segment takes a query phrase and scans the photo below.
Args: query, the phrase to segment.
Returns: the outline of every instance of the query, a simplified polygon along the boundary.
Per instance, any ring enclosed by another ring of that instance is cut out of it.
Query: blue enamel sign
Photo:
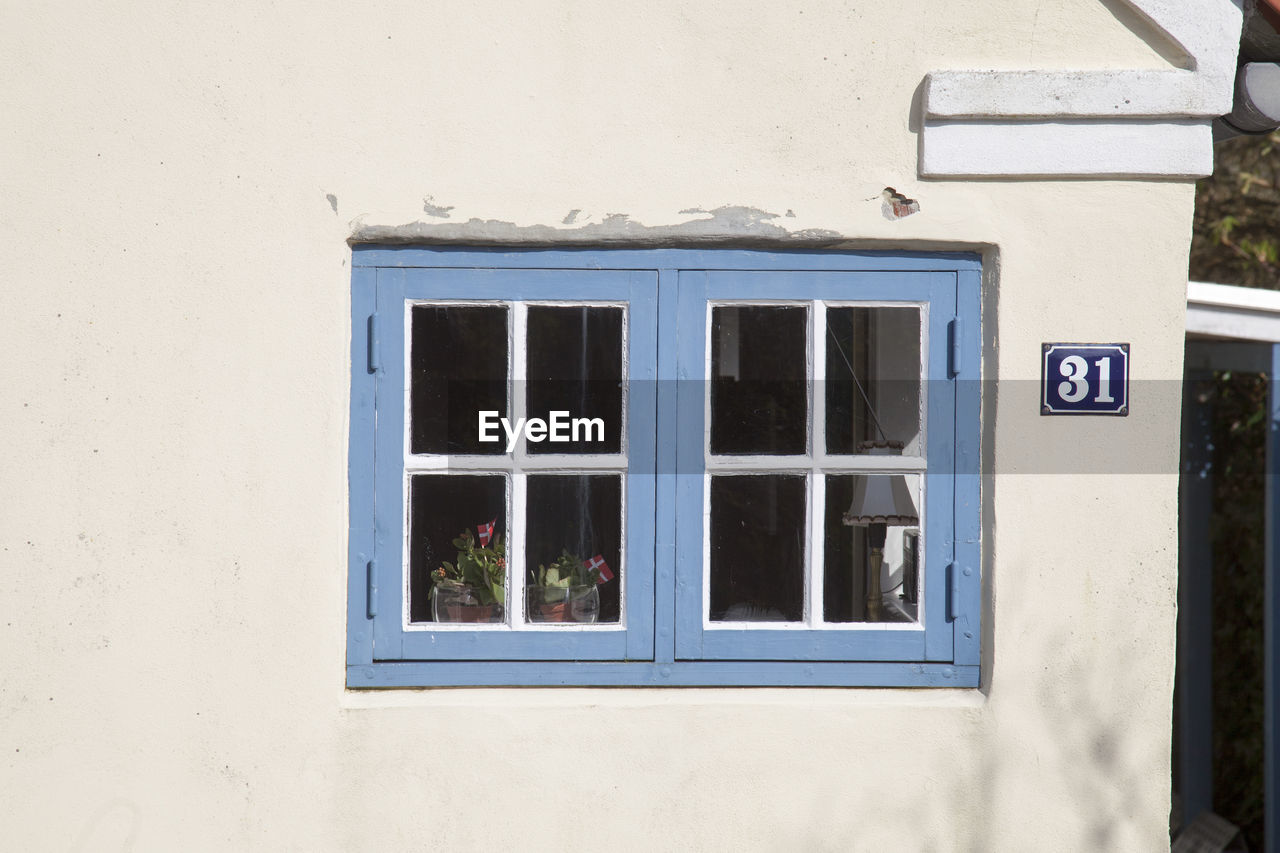
[[[1129,343],[1106,344],[1045,343],[1042,347],[1041,415],[1081,414],[1126,416],[1128,411]]]

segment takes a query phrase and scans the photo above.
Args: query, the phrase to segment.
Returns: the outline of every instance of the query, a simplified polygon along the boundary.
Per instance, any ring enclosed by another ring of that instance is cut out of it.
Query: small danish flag
[[[602,555],[597,555],[592,558],[583,562],[583,565],[589,570],[598,570],[599,574],[599,579],[596,584],[603,583],[613,579],[614,575]]]
[[[478,536],[481,547],[487,547],[492,538],[496,522],[496,516],[492,521],[487,524],[483,524],[477,525]]]

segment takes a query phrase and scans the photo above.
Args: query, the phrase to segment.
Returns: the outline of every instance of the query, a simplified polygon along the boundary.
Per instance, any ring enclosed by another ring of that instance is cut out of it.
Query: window
[[[979,264],[970,256],[683,250],[511,251],[357,247],[354,260],[350,483],[351,507],[348,685],[863,685],[970,686],[977,685],[979,588],[978,434]]]

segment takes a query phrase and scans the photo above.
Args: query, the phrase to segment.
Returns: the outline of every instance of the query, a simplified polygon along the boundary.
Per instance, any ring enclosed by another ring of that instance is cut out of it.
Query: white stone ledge
[[[1232,109],[1233,74],[1219,78],[1189,71],[998,72],[947,71],[927,75],[922,101],[926,118],[1049,117],[1218,117]]]
[[[1088,176],[1097,178],[1158,177],[1195,178],[1212,173],[1212,138],[1209,120],[1143,120],[1113,121],[1085,119],[1050,121],[985,120],[979,121],[927,121],[922,129],[920,149],[920,171],[923,176],[938,177]]]

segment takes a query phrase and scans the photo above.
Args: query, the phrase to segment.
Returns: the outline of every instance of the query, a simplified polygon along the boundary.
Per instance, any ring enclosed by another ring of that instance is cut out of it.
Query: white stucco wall
[[[0,234],[8,251],[0,311],[0,681],[0,845],[13,850],[762,849],[899,850],[1155,850],[1167,847],[1175,575],[1177,384],[1135,381],[1129,418],[1039,418],[1034,399],[1042,340],[1130,341],[1135,380],[1179,379],[1192,186],[1182,181],[919,181],[913,99],[926,72],[940,68],[1162,68],[1167,62],[1099,1],[907,1],[899,3],[284,3],[182,7],[139,3],[11,8],[0,31]],[[623,213],[644,227],[679,224],[725,204],[773,212],[781,229],[825,229],[869,248],[973,248],[987,253],[985,377],[1002,381],[984,400],[987,437],[984,687],[979,691],[523,689],[352,692],[344,690],[349,238],[355,230],[420,222],[502,234],[508,225],[569,227]],[[1149,453],[1149,474],[1110,473],[1107,445]],[[892,222],[880,212],[886,185],[920,201],[920,213]],[[1070,473],[1047,473],[1044,458],[1074,451],[1083,462]],[[1070,536],[1047,533],[1065,517]]]

